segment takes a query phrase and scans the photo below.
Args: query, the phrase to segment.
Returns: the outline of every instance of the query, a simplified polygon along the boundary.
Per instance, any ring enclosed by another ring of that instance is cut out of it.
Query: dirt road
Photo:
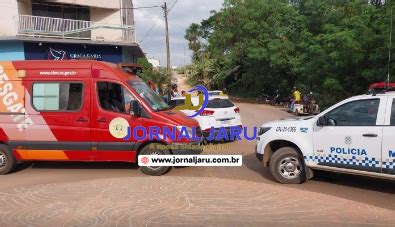
[[[214,225],[260,225],[264,224],[279,225],[314,225],[319,224],[330,225],[393,224],[395,220],[395,182],[338,174],[317,172],[314,178],[301,185],[282,185],[274,182],[268,170],[257,161],[254,153],[255,141],[238,141],[227,144],[230,149],[217,151],[205,150],[205,154],[221,153],[243,155],[243,167],[201,167],[173,168],[166,176],[156,177],[149,177],[142,174],[136,165],[117,163],[36,163],[20,166],[15,173],[0,177],[0,226],[72,225],[79,226],[121,226],[134,224],[141,225]],[[258,126],[265,122],[289,116],[278,108],[257,104],[236,103],[240,107],[243,124],[249,127]]]

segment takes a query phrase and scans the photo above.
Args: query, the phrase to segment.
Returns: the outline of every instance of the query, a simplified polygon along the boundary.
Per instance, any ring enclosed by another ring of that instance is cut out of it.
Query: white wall
[[[121,25],[120,12],[119,10],[115,10],[99,8],[90,8],[91,21],[107,24],[112,24]],[[121,41],[122,39],[122,30],[108,29],[94,29],[91,33],[92,40],[100,39],[103,38],[104,40],[117,41]]]
[[[30,15],[31,13],[31,4],[30,0],[20,0],[18,3],[17,0],[0,0],[0,36],[4,37],[5,36],[15,36],[17,35],[18,27],[18,15],[21,14],[25,14]]]
[[[132,7],[130,0],[45,0],[48,2],[52,2],[83,5],[90,6],[91,21],[106,24],[120,25],[123,23],[121,19],[120,2],[123,1],[124,7]],[[31,0],[0,0],[0,37],[9,36],[16,36],[18,31],[18,18],[19,14],[24,15],[32,15]],[[101,39],[108,41],[121,41],[123,36],[130,35],[122,32],[122,30],[112,29],[94,29],[92,32],[92,40]],[[133,14],[133,10],[124,10],[123,12],[127,19],[128,25],[134,25]]]
[[[129,8],[127,9],[119,10],[119,8],[115,9],[111,9],[94,7],[90,7],[91,22],[92,21],[104,24],[123,25],[130,25],[128,26],[134,25],[134,17],[132,9],[133,5],[130,0],[114,0],[110,2],[121,2],[123,8]],[[122,41],[124,36],[125,39],[131,37],[134,39],[134,33],[124,31],[115,29],[94,29],[91,34],[92,40],[98,40],[102,39],[109,41]]]
[[[16,36],[17,32],[17,25],[18,9],[18,5],[16,1],[17,0],[0,0],[0,36]]]
[[[160,66],[160,61],[156,59],[152,58],[150,58],[149,57],[148,62],[152,64],[154,68],[159,68]]]

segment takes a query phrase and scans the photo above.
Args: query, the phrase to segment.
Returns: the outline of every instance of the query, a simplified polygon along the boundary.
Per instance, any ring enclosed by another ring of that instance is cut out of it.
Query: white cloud
[[[218,10],[222,7],[223,0],[178,0],[172,9],[169,15],[169,27],[171,56],[171,65],[184,65],[184,47],[185,49],[185,59],[186,63],[190,62],[191,53],[188,49],[187,41],[184,38],[186,28],[192,23],[197,23],[204,19],[209,18],[211,10]],[[150,9],[134,9],[137,36],[137,40],[142,42],[141,47],[148,57],[154,57],[159,59],[162,65],[166,63],[165,32],[165,28],[163,16],[163,12],[161,8],[154,8]],[[134,7],[153,6],[163,5],[164,0],[133,0]],[[175,0],[167,0],[168,7],[172,6]],[[156,24],[148,36],[144,37],[155,22]]]

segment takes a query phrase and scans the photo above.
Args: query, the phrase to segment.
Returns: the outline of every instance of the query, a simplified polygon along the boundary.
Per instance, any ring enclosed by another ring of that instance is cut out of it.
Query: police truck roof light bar
[[[395,91],[395,83],[377,82],[379,83],[374,83],[369,86],[369,89],[367,94],[372,94],[374,96],[379,93],[384,93],[388,91]]]

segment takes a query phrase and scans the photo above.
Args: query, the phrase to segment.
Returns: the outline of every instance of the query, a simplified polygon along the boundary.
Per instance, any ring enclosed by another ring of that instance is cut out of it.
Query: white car
[[[208,91],[209,96],[224,96],[226,95],[222,92],[224,91],[218,90],[214,90],[212,91]]]
[[[242,128],[242,123],[240,114],[240,110],[227,96],[223,96],[210,96],[209,101],[207,106],[202,113],[194,118],[199,124],[205,137],[209,136],[211,128],[212,127],[216,130],[222,127],[226,128],[228,131],[230,127],[238,126]],[[170,105],[172,107],[184,105],[185,103],[185,97],[176,97],[171,100]],[[199,97],[192,97],[192,103],[194,107],[199,105]],[[195,113],[195,110],[180,110],[189,116]]]
[[[256,156],[266,166],[270,168],[271,173],[276,180],[282,183],[300,183],[313,176],[313,170],[324,170],[391,179],[395,179],[395,92],[388,92],[383,94],[356,96],[343,101],[331,107],[314,117],[291,119],[270,122],[262,125],[259,131],[257,139]]]

